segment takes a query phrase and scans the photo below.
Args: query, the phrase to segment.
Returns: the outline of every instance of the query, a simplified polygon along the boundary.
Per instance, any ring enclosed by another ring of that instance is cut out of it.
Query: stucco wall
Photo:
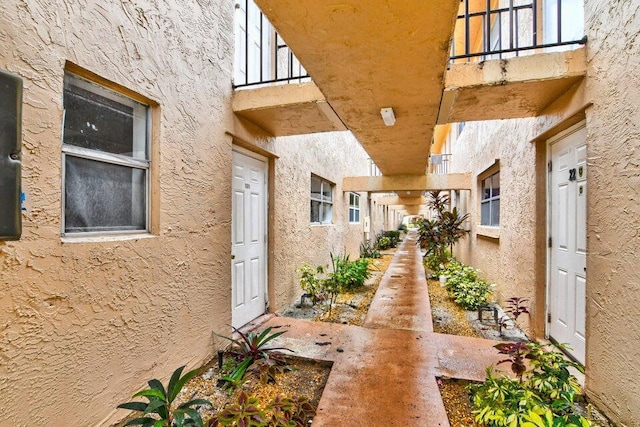
[[[534,270],[535,248],[535,184],[535,146],[529,142],[533,136],[533,119],[467,123],[459,137],[452,145],[452,172],[473,172],[473,191],[462,193],[463,197],[468,197],[466,204],[471,215],[469,222],[471,233],[460,241],[456,248],[456,255],[460,260],[481,270],[483,276],[489,281],[500,285],[496,290],[500,300],[514,296],[533,298],[535,293],[536,279]],[[480,225],[480,180],[476,178],[495,164],[499,159],[500,183],[500,226],[495,231],[499,233],[499,239],[492,233],[485,233]]]
[[[477,236],[479,220],[478,187],[473,187],[468,201],[472,214],[471,235],[457,246],[457,257],[482,270],[485,277],[499,284],[499,296],[524,296],[532,298],[532,324],[523,324],[540,337],[544,329],[546,254],[544,240],[546,223],[545,212],[546,194],[545,183],[546,143],[530,144],[530,140],[561,123],[580,108],[592,102],[586,113],[589,176],[587,218],[587,324],[586,389],[589,396],[613,421],[621,425],[640,425],[640,386],[637,379],[640,374],[640,327],[636,319],[640,316],[640,271],[638,260],[640,245],[637,235],[640,212],[637,191],[640,175],[638,151],[640,147],[640,76],[634,72],[640,64],[637,48],[640,31],[640,5],[630,1],[619,2],[588,0],[585,5],[588,68],[585,83],[573,88],[536,118],[475,123],[468,123],[460,137],[453,144],[452,172],[471,171],[475,177],[499,157],[501,177],[501,221],[498,240]]]
[[[231,138],[223,133],[230,120],[233,6],[224,1],[111,2],[26,0],[4,3],[0,21],[0,66],[24,78],[23,151],[23,190],[27,197],[23,236],[19,242],[0,243],[0,393],[2,397],[0,424],[17,426],[38,425],[94,425],[102,420],[153,376],[167,377],[178,365],[194,366],[206,360],[215,350],[211,330],[222,330],[230,320],[229,268],[228,261],[229,246]],[[95,242],[62,242],[60,237],[61,197],[61,140],[63,73],[67,60],[159,103],[159,114],[154,115],[154,159],[159,171],[153,184],[157,234],[138,239]]]
[[[640,4],[635,1],[606,1],[588,0],[585,14],[589,40],[587,90],[594,107],[587,111],[587,136],[590,173],[588,190],[587,321],[587,387],[590,393],[616,422],[630,426],[640,425],[640,323],[640,274],[638,225],[640,221],[640,199],[638,195],[640,180],[640,76],[636,71],[640,66],[640,57],[637,46],[640,41]]]
[[[24,78],[23,151],[23,189],[27,198],[22,240],[0,244],[0,425],[29,426],[38,424],[80,426],[108,423],[128,413],[113,409],[154,377],[166,380],[174,369],[183,364],[194,367],[209,359],[223,342],[211,333],[227,331],[231,320],[230,276],[231,166],[233,116],[231,111],[233,44],[233,4],[225,1],[50,2],[27,0],[4,5],[0,20],[0,66]],[[152,234],[127,238],[61,239],[61,160],[63,75],[67,61],[155,102],[153,120]],[[273,252],[272,282],[275,308],[282,309],[299,290],[294,270],[303,262],[327,263],[329,250],[345,250],[357,257],[362,225],[347,225],[347,200],[340,191],[341,176],[348,169],[366,171],[366,158],[353,137],[346,133],[270,140],[263,142],[280,158],[275,162]],[[334,216],[341,219],[333,226],[309,227],[309,179],[312,172],[336,183]]]

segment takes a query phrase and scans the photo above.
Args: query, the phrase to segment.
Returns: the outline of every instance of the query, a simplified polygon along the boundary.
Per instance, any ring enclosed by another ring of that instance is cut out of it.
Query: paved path
[[[424,270],[414,234],[409,234],[398,249],[380,284],[363,327],[309,321],[272,316],[262,326],[288,325],[288,332],[275,343],[295,350],[297,355],[334,362],[313,423],[313,427],[386,427],[393,426],[410,427],[449,426],[436,381],[441,376],[482,381],[487,365],[498,363],[499,358],[492,346],[497,342],[488,340],[439,334],[433,332],[428,294]],[[315,343],[332,343],[320,346]]]

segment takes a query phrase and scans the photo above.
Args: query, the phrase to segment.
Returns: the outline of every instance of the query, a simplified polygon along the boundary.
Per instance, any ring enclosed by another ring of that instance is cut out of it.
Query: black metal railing
[[[236,56],[233,88],[279,83],[300,83],[306,81],[310,81],[310,77],[300,62],[252,0],[237,0],[236,5],[236,30],[235,39]]]
[[[563,19],[571,16],[573,4],[557,0],[555,10],[548,10],[543,13],[541,0],[533,0],[523,1],[513,0],[497,2],[509,5],[502,7],[493,7],[496,1],[486,0],[482,8],[472,7],[483,3],[477,0],[460,0],[461,10],[457,18],[451,50],[450,62],[469,62],[508,57],[519,56],[521,52],[536,49],[552,48],[586,43],[586,37],[582,35],[568,34],[563,33]],[[581,10],[578,16],[582,16]],[[541,13],[545,18],[541,19]]]

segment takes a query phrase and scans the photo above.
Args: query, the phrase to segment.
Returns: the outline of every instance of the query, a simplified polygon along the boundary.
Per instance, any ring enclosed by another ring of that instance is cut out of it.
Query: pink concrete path
[[[484,379],[486,366],[496,364],[499,359],[493,346],[496,342],[488,340],[439,334],[433,332],[427,286],[415,234],[409,234],[401,244],[382,280],[363,327],[317,322],[272,316],[255,321],[263,326],[287,326],[288,332],[274,343],[293,349],[298,356],[330,361],[333,365],[313,423],[313,427],[374,427],[449,426],[435,377],[446,377],[476,380]]]

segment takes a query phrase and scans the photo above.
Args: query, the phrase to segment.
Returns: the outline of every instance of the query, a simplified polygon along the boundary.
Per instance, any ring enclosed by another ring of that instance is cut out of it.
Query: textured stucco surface
[[[24,77],[23,188],[27,198],[22,240],[0,245],[0,425],[29,426],[38,424],[76,426],[107,424],[127,414],[114,409],[154,377],[166,380],[176,367],[185,364],[192,368],[209,359],[224,342],[213,338],[212,332],[228,332],[231,321],[230,273],[231,161],[234,121],[232,112],[233,4],[222,0],[166,1],[60,1],[25,0],[6,4],[0,17],[0,67]],[[63,74],[67,61],[157,103],[153,117],[152,233],[129,238],[61,239],[61,159]],[[353,137],[346,133],[299,138],[293,137],[262,142],[277,155],[273,202],[275,216],[272,245],[274,306],[282,309],[299,290],[294,271],[303,262],[326,263],[329,251],[345,250],[357,257],[362,225],[347,225],[347,203],[339,189],[341,174],[350,169],[366,172],[366,156]],[[311,172],[337,183],[334,215],[341,219],[331,226],[309,227],[309,180]]]
[[[640,239],[638,235],[640,220],[640,198],[638,191],[640,180],[640,76],[636,71],[640,66],[638,47],[640,40],[640,4],[636,1],[602,1],[590,0],[587,4],[585,16],[589,39],[587,93],[594,106],[587,111],[588,155],[590,174],[588,191],[587,320],[587,388],[614,419],[624,425],[635,426],[640,425],[640,315]]]
[[[231,138],[223,133],[230,120],[232,38],[232,7],[223,1],[154,2],[150,1],[113,2],[24,0],[4,3],[0,21],[0,66],[24,77],[23,147],[23,189],[27,198],[22,241],[0,245],[0,424],[16,426],[38,425],[94,425],[111,415],[116,405],[127,399],[151,377],[166,378],[178,366],[186,364],[192,367],[207,359],[216,350],[211,331],[223,331],[230,322],[229,259],[220,255],[229,252]],[[62,87],[66,60],[159,103],[154,124],[154,159],[158,172],[152,184],[157,234],[138,239],[97,242],[62,242],[60,236]]]
[[[531,324],[524,323],[537,337],[543,334],[545,302],[545,194],[546,156],[544,139],[535,145],[528,142],[542,133],[548,138],[554,134],[553,128],[587,105],[586,119],[589,175],[587,217],[587,324],[586,389],[590,398],[617,424],[631,426],[640,425],[640,324],[636,321],[640,314],[640,282],[638,224],[640,220],[640,206],[637,189],[640,182],[640,77],[634,72],[640,64],[637,47],[640,40],[640,5],[632,0],[619,2],[588,0],[585,4],[585,25],[587,37],[587,76],[585,82],[561,97],[537,118],[476,123],[468,123],[460,137],[453,145],[453,172],[469,171],[477,176],[496,159],[500,159],[501,183],[501,222],[498,240],[478,237],[478,188],[471,192],[468,203],[472,207],[471,236],[458,246],[458,256],[483,271],[484,276],[498,284],[500,297],[523,296],[532,298]]]

